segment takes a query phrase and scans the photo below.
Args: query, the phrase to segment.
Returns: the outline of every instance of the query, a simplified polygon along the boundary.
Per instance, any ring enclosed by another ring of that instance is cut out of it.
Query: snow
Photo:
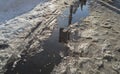
[[[5,40],[7,39],[8,41],[14,39],[16,37],[21,33],[27,30],[29,30],[34,26],[35,26],[37,22],[39,22],[45,20],[42,16],[41,18],[42,15],[46,13],[45,8],[46,6],[50,5],[50,2],[44,2],[49,0],[0,0],[0,40]]]

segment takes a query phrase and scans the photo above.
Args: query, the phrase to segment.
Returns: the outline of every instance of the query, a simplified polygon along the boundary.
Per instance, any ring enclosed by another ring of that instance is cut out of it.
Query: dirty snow
[[[41,16],[45,13],[44,8],[51,3],[47,2],[44,2],[49,0],[26,0],[28,1],[24,0],[12,0],[6,1],[8,0],[2,0],[2,1],[0,0],[1,1],[0,4],[0,40],[7,40],[14,39],[18,34],[19,36],[19,33],[23,32],[25,29],[28,30],[36,24],[36,23],[44,20],[43,16],[42,18]],[[6,22],[2,22],[6,20],[7,20]],[[5,3],[6,5],[4,8]]]

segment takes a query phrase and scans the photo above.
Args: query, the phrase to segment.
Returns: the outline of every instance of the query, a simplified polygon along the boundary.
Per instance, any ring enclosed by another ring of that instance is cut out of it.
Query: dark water
[[[58,65],[61,61],[63,57],[61,57],[60,53],[61,51],[63,55],[66,56],[70,53],[67,52],[69,52],[69,48],[64,45],[66,43],[70,40],[70,33],[68,32],[63,32],[64,28],[66,28],[70,25],[71,25],[76,22],[80,22],[81,17],[82,18],[85,18],[89,13],[88,6],[89,8],[87,1],[85,0],[79,0],[73,5],[72,5],[64,10],[63,15],[60,15],[58,18],[58,22],[57,20],[58,25],[57,26],[54,30],[51,36],[45,41],[44,40],[43,47],[44,51],[41,52],[32,57],[28,58],[27,59],[26,61],[20,60],[22,61],[19,61],[15,68],[12,68],[12,65],[8,66],[8,69],[5,74],[51,74],[49,73],[53,70],[54,66]],[[63,16],[64,15],[66,16]]]

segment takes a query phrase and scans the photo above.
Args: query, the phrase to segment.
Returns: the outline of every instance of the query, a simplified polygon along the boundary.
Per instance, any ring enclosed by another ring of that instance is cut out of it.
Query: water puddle
[[[80,1],[75,1],[77,2],[73,5],[72,5],[66,9],[63,13],[64,14],[59,17],[58,18],[59,27],[67,27],[72,24],[78,22],[80,22],[80,19],[82,19],[86,17],[86,15],[87,17],[89,13],[88,9],[89,11],[89,6],[87,0],[78,0]]]
[[[22,61],[24,60],[19,61],[15,68],[11,68],[9,65],[7,72],[4,74],[51,74],[49,73],[53,70],[54,66],[57,66],[61,61],[63,57],[60,55],[61,51],[63,55],[66,56],[68,55],[69,48],[64,45],[66,43],[70,40],[70,33],[68,32],[64,32],[64,29],[68,27],[68,26],[74,24],[72,23],[80,22],[81,17],[82,18],[85,18],[89,13],[89,9],[88,11],[89,6],[87,0],[78,0],[78,1],[69,7],[67,8],[63,11],[63,15],[60,15],[58,18],[58,22],[57,20],[58,25],[57,26],[54,30],[51,36],[45,41],[44,42],[43,47],[44,51],[41,52],[32,57],[27,59],[26,61]]]

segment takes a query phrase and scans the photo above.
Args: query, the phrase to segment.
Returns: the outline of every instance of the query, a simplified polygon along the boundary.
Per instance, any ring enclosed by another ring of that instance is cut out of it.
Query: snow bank
[[[0,21],[1,19],[3,20],[9,17],[10,20],[7,21],[3,23],[4,22],[0,22],[0,40],[8,40],[8,41],[13,39],[16,38],[19,34],[20,33],[26,30],[28,30],[32,27],[38,22],[40,21],[44,21],[46,19],[42,17],[44,16],[43,15],[46,13],[45,8],[47,6],[52,3],[48,2],[42,3],[39,3],[44,1],[42,0],[26,0],[28,1],[22,0],[9,0],[7,3],[7,0],[3,0],[5,1],[1,0],[3,1],[2,3],[0,2]],[[30,8],[34,8],[32,10],[23,14],[18,16],[18,14],[22,14],[21,13],[26,11],[30,9]],[[4,13],[1,12],[4,12],[4,9],[9,10]],[[4,6],[6,3],[6,7],[4,7],[2,8],[1,6]],[[36,7],[35,4],[36,4],[38,3],[38,4]],[[2,16],[4,18],[1,18],[1,14]],[[8,14],[11,16],[6,15]],[[5,14],[6,16],[4,19]],[[46,1],[48,0],[43,0]],[[11,11],[14,10],[16,11]],[[15,16],[16,14],[16,18]],[[14,15],[14,19],[13,17]],[[10,7],[11,6],[13,7]],[[11,18],[13,19],[10,19]]]

